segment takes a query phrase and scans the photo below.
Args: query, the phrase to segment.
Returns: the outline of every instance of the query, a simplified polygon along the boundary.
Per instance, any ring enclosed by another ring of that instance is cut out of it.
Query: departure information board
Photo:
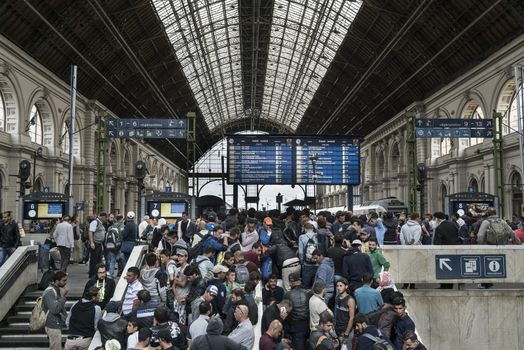
[[[360,181],[360,149],[359,140],[350,138],[313,136],[251,135],[234,135],[228,137],[228,183],[233,184],[339,184],[359,185]]]

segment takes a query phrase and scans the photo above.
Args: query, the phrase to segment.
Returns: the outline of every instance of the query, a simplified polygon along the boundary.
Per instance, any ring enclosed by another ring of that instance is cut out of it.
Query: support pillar
[[[416,191],[417,183],[416,175],[417,163],[416,134],[415,125],[416,115],[414,112],[406,112],[407,124],[407,155],[408,189],[409,198],[408,201],[408,205],[410,213],[416,212],[417,208],[417,189]]]

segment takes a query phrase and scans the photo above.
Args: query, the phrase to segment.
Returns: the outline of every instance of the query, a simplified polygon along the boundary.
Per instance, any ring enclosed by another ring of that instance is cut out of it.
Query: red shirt
[[[277,350],[277,348],[276,341],[266,333],[264,333],[261,337],[259,343],[259,350]]]
[[[514,231],[515,235],[520,239],[523,244],[524,244],[524,230],[522,229],[518,229]]]
[[[257,267],[258,268],[260,268],[260,262],[259,255],[251,250],[244,253],[244,259],[246,262],[249,261],[253,262]]]

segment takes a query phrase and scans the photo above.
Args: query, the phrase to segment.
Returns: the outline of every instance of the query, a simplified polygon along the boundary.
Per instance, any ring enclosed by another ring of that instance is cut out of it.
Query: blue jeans
[[[12,253],[12,249],[10,248],[8,248],[0,247],[0,266],[2,266],[8,259]]]
[[[117,250],[106,250],[105,258],[108,272],[107,276],[112,279],[114,278],[114,274],[117,258],[119,255],[119,251]]]
[[[132,251],[135,246],[136,245],[134,241],[123,241],[120,249],[121,255],[120,253],[121,257],[123,266],[124,268],[127,263],[127,259],[128,260]]]

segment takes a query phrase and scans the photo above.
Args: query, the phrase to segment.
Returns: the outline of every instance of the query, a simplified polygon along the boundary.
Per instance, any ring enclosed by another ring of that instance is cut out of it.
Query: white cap
[[[318,228],[318,223],[315,221],[311,220],[307,222],[312,225],[315,229],[316,231]]]
[[[134,219],[135,215],[136,214],[132,211],[129,211],[127,214],[127,218],[130,219]]]

